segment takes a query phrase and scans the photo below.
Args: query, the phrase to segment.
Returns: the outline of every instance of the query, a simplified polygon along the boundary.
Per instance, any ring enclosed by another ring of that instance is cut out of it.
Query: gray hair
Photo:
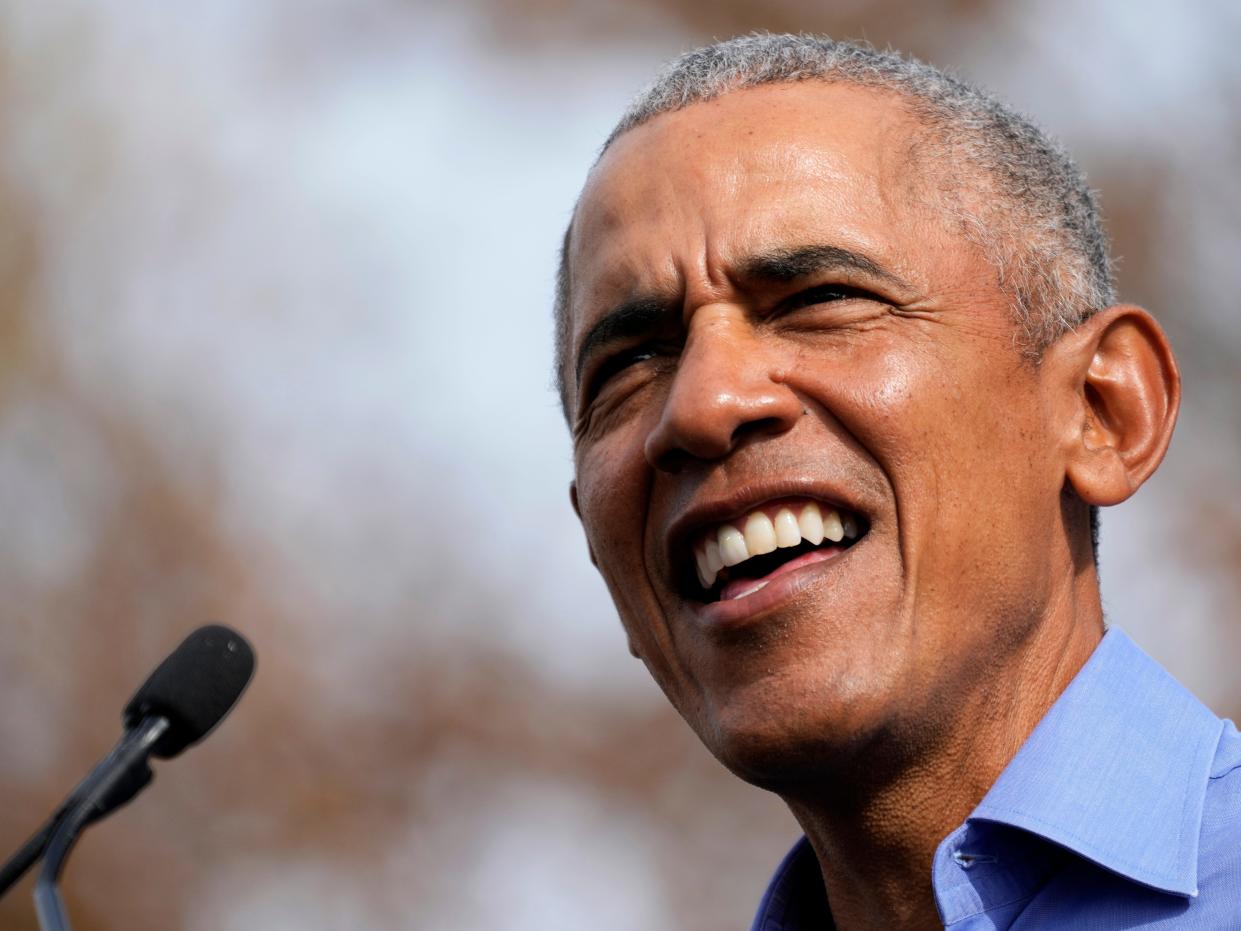
[[[1063,148],[1032,122],[988,93],[925,63],[860,43],[835,41],[818,36],[756,33],[697,49],[672,61],[628,108],[602,147],[600,157],[620,135],[658,116],[744,88],[812,80],[873,88],[899,94],[928,136],[921,148],[937,165],[963,165],[973,169],[964,185],[970,195],[966,204],[953,184],[960,177],[942,178],[944,201],[967,237],[979,246],[997,270],[1001,286],[1012,296],[1020,347],[1034,361],[1055,339],[1116,300],[1108,242],[1095,198],[1082,172]],[[571,280],[568,258],[571,223],[561,253],[555,300],[557,385],[567,414],[569,406],[566,374]]]

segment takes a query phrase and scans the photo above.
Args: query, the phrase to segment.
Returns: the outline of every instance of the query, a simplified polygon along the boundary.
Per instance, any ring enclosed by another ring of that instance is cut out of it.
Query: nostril
[[[788,426],[782,418],[772,416],[741,423],[733,432],[731,439],[730,448],[736,448],[753,436],[773,436],[786,432]]]
[[[792,429],[801,418],[804,406],[797,394],[786,384],[775,380],[758,357],[747,356],[748,365],[709,365],[700,348],[699,354],[687,353],[671,385],[658,421],[647,438],[644,451],[647,461],[652,467],[668,472],[680,471],[690,461],[709,462],[728,456],[739,446],[756,437],[774,436]]]
[[[653,467],[660,471],[672,474],[676,474],[682,471],[690,457],[688,453],[681,449],[673,448],[659,454],[650,460]]]
[[[645,453],[647,460],[654,468],[668,472],[679,472],[690,460],[711,461],[727,456],[735,445],[734,437],[738,430],[730,424],[726,426],[704,419],[672,421],[667,417],[652,433],[645,444]]]
[[[737,417],[728,416],[728,412],[704,406],[670,405],[664,411],[660,421],[647,438],[644,450],[647,461],[654,468],[668,472],[679,472],[690,460],[711,461],[727,455],[733,447],[733,436],[738,430]]]
[[[667,442],[668,438],[654,433],[646,445],[646,457],[651,466],[661,471],[672,474],[681,472],[691,460],[711,461],[725,457],[755,439],[779,435],[788,429],[782,418],[768,417],[757,420],[743,422],[734,428],[726,443],[707,442],[702,438],[689,438],[682,436],[679,441]]]

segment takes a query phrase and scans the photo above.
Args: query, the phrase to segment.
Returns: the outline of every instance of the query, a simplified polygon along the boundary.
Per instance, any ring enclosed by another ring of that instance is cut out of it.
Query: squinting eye
[[[785,312],[819,304],[859,297],[864,298],[874,298],[869,293],[859,289],[843,285],[822,285],[801,291],[782,302],[779,309]]]
[[[649,344],[644,344],[614,354],[601,363],[590,378],[588,384],[587,397],[594,397],[610,379],[628,367],[653,358],[657,353],[655,348]]]

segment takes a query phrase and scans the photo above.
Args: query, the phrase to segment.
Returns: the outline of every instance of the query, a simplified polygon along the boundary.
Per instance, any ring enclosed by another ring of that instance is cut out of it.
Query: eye
[[[786,313],[812,306],[856,298],[875,300],[875,295],[861,289],[845,285],[835,284],[826,284],[809,288],[799,292],[779,303],[776,309],[776,313]]]
[[[585,395],[588,400],[593,399],[606,384],[611,379],[631,366],[650,360],[658,354],[658,347],[652,343],[644,343],[615,353],[603,360],[587,378]]]

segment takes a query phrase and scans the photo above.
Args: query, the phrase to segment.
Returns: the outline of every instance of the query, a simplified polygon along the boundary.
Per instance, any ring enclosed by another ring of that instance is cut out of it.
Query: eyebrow
[[[749,257],[740,263],[741,278],[774,283],[789,283],[814,274],[846,269],[857,271],[900,288],[909,288],[908,284],[874,260],[862,254],[842,247],[827,245],[809,245],[797,247],[777,249]]]
[[[809,245],[777,249],[747,257],[739,263],[741,280],[786,284],[811,275],[847,269],[859,272],[907,291],[910,285],[872,259],[860,253],[842,247],[827,245]],[[578,347],[575,369],[575,379],[580,385],[582,372],[588,360],[599,348],[612,342],[642,336],[654,330],[671,315],[680,313],[679,299],[647,295],[627,300],[606,313],[585,335]]]

